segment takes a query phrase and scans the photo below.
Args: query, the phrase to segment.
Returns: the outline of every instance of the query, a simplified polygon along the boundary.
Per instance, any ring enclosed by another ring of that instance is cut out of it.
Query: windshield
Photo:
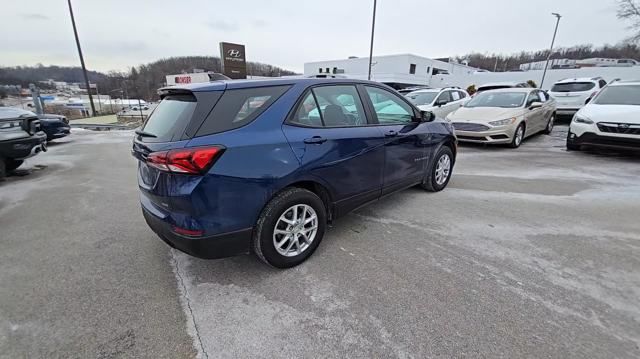
[[[554,85],[551,90],[553,92],[582,92],[591,90],[595,87],[595,83],[591,82],[573,82],[569,83],[559,83]]]
[[[491,107],[514,108],[521,107],[523,104],[527,93],[519,92],[483,92],[485,93],[478,94],[469,101],[465,106],[469,108],[482,107]]]
[[[420,92],[416,93],[410,93],[406,95],[406,98],[415,105],[417,106],[424,105],[428,105],[432,103],[436,96],[437,96],[438,92]]]
[[[622,86],[613,86],[607,87],[601,91],[599,95],[593,100],[593,104],[606,105],[640,105],[640,85],[626,85]]]

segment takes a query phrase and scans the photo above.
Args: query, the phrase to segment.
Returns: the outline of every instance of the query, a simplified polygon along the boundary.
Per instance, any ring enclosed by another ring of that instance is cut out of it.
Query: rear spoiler
[[[192,86],[197,84],[193,84],[191,85],[182,85],[168,86],[158,89],[157,92],[160,97],[163,98],[169,95],[188,94],[193,94],[194,92],[203,91],[199,86]],[[220,90],[226,90],[227,86],[226,82],[218,81],[209,81],[211,82],[202,83],[199,85],[214,84],[221,84],[224,86]]]

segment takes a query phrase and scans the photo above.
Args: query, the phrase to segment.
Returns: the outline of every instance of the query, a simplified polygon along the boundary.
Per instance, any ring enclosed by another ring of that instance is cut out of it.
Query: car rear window
[[[581,92],[588,91],[594,88],[596,84],[593,82],[572,82],[568,83],[562,83],[554,84],[551,90],[553,92]]]
[[[266,87],[226,90],[216,105],[197,132],[195,136],[202,136],[226,131],[238,128],[246,125],[254,120],[291,87],[289,86],[273,86]]]
[[[178,94],[176,95],[169,95],[165,97],[155,109],[147,120],[142,129],[145,132],[154,135],[155,137],[147,137],[145,141],[160,142],[169,141],[173,140],[175,136],[181,134],[182,130],[191,119],[198,103],[196,99],[192,94]]]

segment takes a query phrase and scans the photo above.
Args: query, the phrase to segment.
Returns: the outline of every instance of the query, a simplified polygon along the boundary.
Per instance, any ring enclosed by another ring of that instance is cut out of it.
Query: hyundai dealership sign
[[[220,44],[220,55],[223,74],[233,79],[246,79],[247,75],[245,51],[245,45],[222,42]]]

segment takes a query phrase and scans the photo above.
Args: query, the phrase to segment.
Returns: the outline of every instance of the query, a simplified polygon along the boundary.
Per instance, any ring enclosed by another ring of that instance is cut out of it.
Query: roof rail
[[[600,76],[595,76],[597,77],[592,77],[591,80],[599,80],[603,78]]]

